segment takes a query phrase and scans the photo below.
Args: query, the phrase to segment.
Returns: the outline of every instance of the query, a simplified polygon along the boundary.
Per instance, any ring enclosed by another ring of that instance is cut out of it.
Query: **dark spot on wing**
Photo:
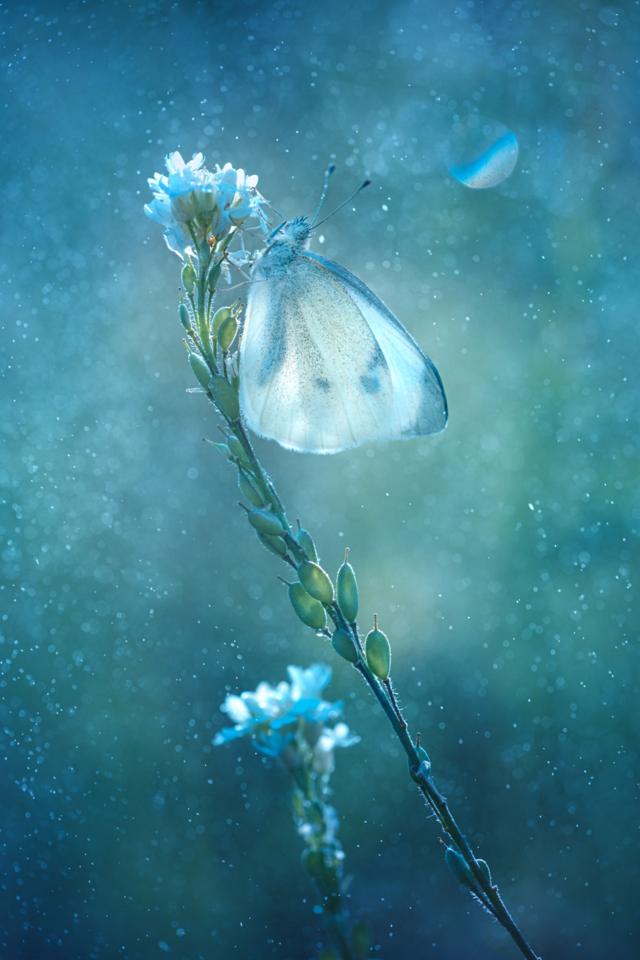
[[[360,381],[365,392],[369,394],[374,394],[379,392],[381,387],[379,378],[376,376],[372,376],[368,374],[360,375]]]
[[[324,392],[329,392],[331,388],[331,384],[327,378],[320,377],[315,379],[315,384],[318,388]]]
[[[378,345],[376,344],[373,354],[368,364],[368,369],[369,373],[375,373],[376,370],[381,367],[387,367],[386,360],[382,351]]]

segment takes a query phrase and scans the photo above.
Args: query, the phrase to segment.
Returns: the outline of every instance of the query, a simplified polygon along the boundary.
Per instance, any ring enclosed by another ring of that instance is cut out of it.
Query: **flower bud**
[[[248,519],[251,525],[260,533],[267,536],[282,536],[285,532],[280,520],[274,514],[267,510],[257,508],[248,512]]]
[[[235,339],[239,328],[239,324],[235,315],[228,315],[220,325],[217,334],[218,342],[222,350],[227,353]]]
[[[340,628],[333,633],[331,642],[334,649],[342,658],[352,663],[358,662],[358,655],[352,637],[344,629]]]
[[[231,307],[224,306],[219,308],[214,314],[212,322],[212,332],[214,337],[217,337],[220,329],[224,321],[226,321],[231,315]]]
[[[186,262],[182,269],[181,276],[182,285],[187,292],[192,293],[197,277],[196,272],[191,262]]]
[[[391,656],[391,650],[389,641],[385,633],[377,628],[377,618],[374,616],[374,627],[367,635],[365,642],[365,648],[367,663],[372,672],[382,681],[388,680],[390,672]]]
[[[294,610],[302,622],[306,625],[316,630],[320,630],[324,628],[326,624],[326,616],[324,608],[320,602],[309,595],[301,583],[296,582],[289,585],[289,597]]]
[[[238,394],[236,388],[222,376],[216,376],[210,381],[209,388],[217,407],[230,422],[234,422],[238,420],[240,415]]]
[[[295,539],[305,552],[310,560],[316,563],[318,562],[318,554],[313,540],[309,532],[305,528],[300,528],[296,534]]]
[[[318,601],[328,604],[332,602],[334,598],[334,594],[332,582],[327,574],[317,563],[310,561],[303,561],[298,570],[298,574],[301,582],[307,592]]]
[[[203,388],[208,391],[212,383],[212,377],[208,365],[200,355],[193,352],[189,354],[189,362],[194,373]]]
[[[191,317],[188,309],[185,303],[181,303],[179,307],[179,318],[182,325],[187,331],[192,331],[192,326]]]
[[[348,561],[348,549],[345,553],[345,559],[337,574],[336,587],[337,600],[340,608],[346,620],[350,623],[355,622],[358,613],[359,599],[357,583],[354,569]]]
[[[258,533],[258,538],[260,541],[269,551],[282,558],[286,557],[287,553],[287,547],[283,539],[278,536],[268,536]]]
[[[259,491],[250,478],[241,468],[238,472],[238,486],[243,497],[255,507],[262,507],[266,504]]]

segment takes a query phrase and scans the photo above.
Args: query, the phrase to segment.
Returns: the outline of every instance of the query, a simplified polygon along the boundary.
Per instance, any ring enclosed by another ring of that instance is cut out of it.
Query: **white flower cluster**
[[[197,255],[198,249],[212,237],[219,243],[233,227],[240,227],[251,217],[260,217],[260,207],[264,200],[257,190],[258,176],[247,176],[242,169],[235,169],[228,163],[211,171],[204,166],[204,156],[199,152],[186,163],[179,152],[173,152],[166,159],[167,174],[156,173],[148,182],[153,194],[153,200],[144,207],[146,215],[162,226],[167,246],[180,257]]]
[[[275,687],[263,682],[253,691],[227,697],[221,708],[233,720],[234,726],[223,729],[215,736],[214,744],[218,745],[243,737],[250,737],[261,752],[270,756],[281,756],[286,752],[292,755],[291,759],[295,764],[296,738],[302,734],[306,748],[310,749],[313,771],[327,777],[334,771],[334,748],[351,746],[359,740],[341,719],[342,705],[338,702],[332,703],[322,699],[321,694],[331,678],[331,670],[327,665],[315,664],[307,669],[288,666],[289,682],[282,681]]]

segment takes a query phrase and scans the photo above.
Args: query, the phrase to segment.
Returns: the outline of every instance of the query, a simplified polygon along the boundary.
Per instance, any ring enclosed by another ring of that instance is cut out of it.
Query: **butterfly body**
[[[438,371],[392,313],[359,279],[342,267],[307,249],[312,225],[303,217],[282,223],[271,234],[266,248],[255,262],[240,349],[240,402],[244,420],[255,433],[274,440],[290,450],[331,454],[370,441],[433,434],[445,428],[448,408]]]

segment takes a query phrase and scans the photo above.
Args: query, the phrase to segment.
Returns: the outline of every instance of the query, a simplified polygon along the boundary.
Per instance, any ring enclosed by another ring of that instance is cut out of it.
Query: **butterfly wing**
[[[240,398],[244,419],[255,433],[273,439],[288,449],[317,453],[332,453],[370,441],[437,433],[445,426],[447,417],[446,398],[436,369],[387,307],[358,279],[340,266],[307,251],[296,255],[283,269],[267,269],[258,262],[250,292],[240,350]]]

